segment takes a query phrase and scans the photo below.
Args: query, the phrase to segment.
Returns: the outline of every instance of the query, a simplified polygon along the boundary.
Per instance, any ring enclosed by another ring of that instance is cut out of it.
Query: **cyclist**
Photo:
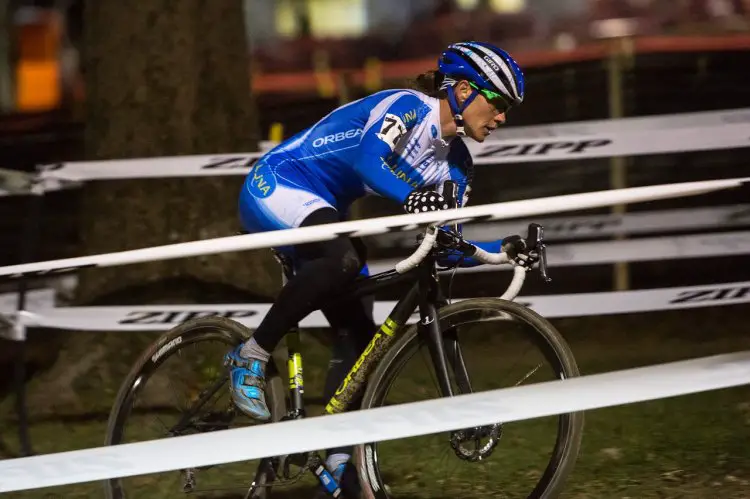
[[[399,203],[408,214],[448,208],[443,183],[451,179],[459,186],[455,197],[460,207],[466,204],[473,172],[472,160],[462,136],[481,142],[505,120],[505,113],[524,99],[524,78],[521,69],[508,53],[488,43],[464,42],[450,45],[439,57],[437,71],[430,71],[417,78],[415,88],[385,90],[341,106],[310,127],[283,142],[260,158],[246,177],[239,198],[239,216],[246,231],[260,232],[344,221],[350,203],[366,195],[380,195]],[[293,260],[295,274],[286,284],[250,340],[228,353],[225,360],[230,370],[232,400],[242,412],[259,421],[268,421],[271,416],[265,400],[265,371],[270,355],[287,331],[322,304],[327,297],[366,270],[365,248],[357,239],[342,238],[275,249]],[[360,302],[338,306],[335,310],[322,310],[336,334],[323,396],[330,398],[376,330],[371,315],[371,306]],[[326,466],[339,484],[351,453],[349,448],[327,450]],[[488,251],[499,251],[503,240],[476,244]],[[469,258],[462,266],[478,264]]]

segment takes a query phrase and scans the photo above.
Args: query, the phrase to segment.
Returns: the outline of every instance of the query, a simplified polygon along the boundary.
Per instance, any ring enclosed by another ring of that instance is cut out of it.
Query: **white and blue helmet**
[[[438,61],[438,70],[444,77],[442,88],[447,90],[449,102],[459,127],[459,133],[463,133],[461,113],[480,92],[489,100],[503,103],[502,111],[521,104],[524,98],[525,82],[523,73],[516,61],[505,51],[488,43],[470,41],[451,44],[441,55]],[[459,80],[467,80],[474,90],[469,98],[459,107],[456,101],[452,86]]]

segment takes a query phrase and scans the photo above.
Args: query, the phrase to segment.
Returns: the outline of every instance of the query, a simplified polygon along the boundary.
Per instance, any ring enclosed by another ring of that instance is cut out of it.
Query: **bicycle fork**
[[[423,266],[420,270],[420,290],[419,305],[420,321],[418,325],[418,334],[425,339],[436,374],[440,391],[442,397],[450,397],[454,395],[448,365],[450,363],[460,393],[467,393],[471,391],[470,382],[458,341],[457,331],[453,328],[442,332],[437,316],[437,304],[442,304],[444,300],[440,293],[438,278],[434,271],[434,265],[432,264]]]

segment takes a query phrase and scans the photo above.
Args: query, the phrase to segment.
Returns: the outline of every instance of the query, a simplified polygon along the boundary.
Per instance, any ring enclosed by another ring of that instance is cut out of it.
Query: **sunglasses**
[[[497,109],[498,113],[506,113],[512,106],[506,99],[504,96],[496,92],[487,89],[479,88],[476,84],[469,82],[469,84],[472,88],[476,90],[492,105]]]

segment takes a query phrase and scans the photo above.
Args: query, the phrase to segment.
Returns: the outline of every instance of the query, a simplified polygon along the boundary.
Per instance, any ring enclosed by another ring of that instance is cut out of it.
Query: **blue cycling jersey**
[[[385,90],[337,108],[314,125],[292,137],[267,153],[261,160],[280,169],[296,170],[296,174],[304,176],[317,192],[332,205],[344,211],[349,204],[358,198],[368,194],[382,195],[400,203],[416,187],[435,186],[439,191],[446,180],[454,180],[459,186],[459,197],[463,196],[467,182],[466,168],[471,166],[471,155],[458,137],[448,142],[442,139],[440,131],[439,100],[415,91],[405,90]]]
[[[441,137],[440,100],[411,90],[385,90],[339,107],[310,127],[291,137],[265,154],[253,167],[246,178],[240,199],[240,215],[246,230],[261,231],[296,227],[313,211],[326,206],[335,208],[344,218],[350,204],[357,199],[369,194],[390,198],[401,205],[409,193],[416,188],[430,188],[442,193],[446,180],[453,180],[457,185],[457,204],[464,207],[468,198],[473,167],[471,155],[462,140],[457,137],[447,141]],[[480,246],[489,251],[498,251],[499,241]],[[465,261],[462,265],[472,265],[478,262]]]

